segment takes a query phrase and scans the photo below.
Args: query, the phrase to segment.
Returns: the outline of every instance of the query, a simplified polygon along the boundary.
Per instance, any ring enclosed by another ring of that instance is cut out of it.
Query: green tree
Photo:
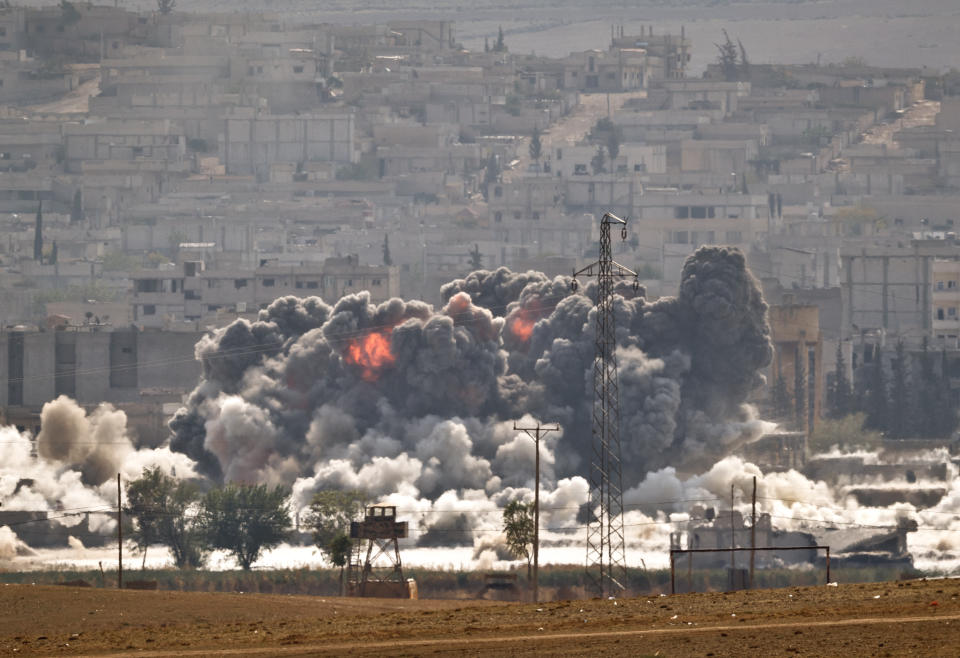
[[[606,172],[606,154],[603,146],[599,146],[594,156],[591,161],[592,170],[595,175]]]
[[[126,488],[127,502],[124,513],[135,521],[133,538],[143,551],[145,564],[147,548],[152,544],[161,544],[169,548],[178,568],[201,567],[205,559],[205,545],[191,513],[200,496],[198,490],[192,483],[171,477],[157,467],[144,469],[141,477],[128,483]]]
[[[504,41],[504,34],[502,28],[502,26],[498,26],[498,35],[493,50],[496,52],[506,52],[507,48]]]
[[[929,350],[929,337],[923,336],[922,347],[919,361],[920,369],[920,375],[919,386],[914,387],[916,393],[914,406],[918,414],[917,430],[920,436],[927,438],[935,437],[937,433],[937,421],[939,390],[942,383],[941,378],[936,375],[932,356]]]
[[[349,534],[350,523],[362,515],[369,498],[365,491],[359,490],[335,490],[331,489],[317,492],[313,495],[305,521],[308,526],[313,528],[313,537],[315,545],[323,551],[339,534]]]
[[[725,29],[724,28],[723,33],[726,41],[722,44],[715,44],[719,51],[718,60],[720,67],[726,81],[731,82],[737,81],[738,77],[738,67],[737,63],[738,57],[737,47],[733,43]]]
[[[622,139],[622,130],[619,126],[615,126],[607,133],[606,147],[611,161],[615,160],[619,155]]]
[[[64,26],[73,26],[81,20],[81,13],[76,9],[75,5],[67,0],[61,0],[60,4],[61,16],[60,22]]]
[[[349,535],[342,533],[337,535],[327,543],[325,547],[322,549],[332,564],[340,569],[339,576],[339,589],[341,596],[344,594],[344,568],[348,563],[350,554],[354,545]]]
[[[157,0],[157,7],[159,12],[164,15],[170,14],[176,6],[176,0]]]
[[[340,568],[340,593],[343,594],[343,573],[353,545],[349,535],[351,521],[362,515],[368,499],[367,494],[360,490],[325,490],[315,493],[311,501],[306,523],[313,528],[313,538],[315,544],[333,565]]]
[[[883,432],[887,430],[887,410],[889,402],[888,398],[886,378],[883,365],[883,354],[878,344],[875,349],[875,354],[870,372],[870,377],[865,401],[867,414],[865,427]]]
[[[210,548],[227,550],[244,570],[248,570],[260,557],[263,550],[277,546],[286,538],[292,524],[287,502],[291,490],[281,486],[270,489],[265,485],[229,484],[221,488],[211,490],[203,498],[200,509],[199,522]]]
[[[535,124],[529,145],[529,154],[531,159],[535,162],[539,162],[542,155],[542,151],[541,134],[539,128]]]
[[[747,81],[749,81],[751,77],[751,72],[750,63],[748,59],[747,54],[741,40],[738,38],[737,42],[739,47],[740,57],[740,79]]]
[[[503,510],[503,530],[506,536],[507,547],[516,559],[525,559],[527,563],[527,577],[529,582],[532,576],[532,549],[534,538],[534,516],[533,503],[525,503],[519,500],[512,500]]]
[[[936,437],[948,437],[956,430],[958,422],[958,408],[957,399],[951,388],[951,370],[945,348],[941,353],[941,377],[938,383],[937,390]]]
[[[389,267],[393,265],[393,261],[389,245],[389,239],[388,234],[385,234],[384,241],[382,249],[383,253],[383,261],[384,265]]]
[[[914,425],[911,421],[912,409],[908,385],[908,362],[904,343],[902,339],[896,343],[895,355],[892,361],[892,372],[890,404],[887,425],[890,435],[894,438],[906,438],[910,432],[910,428]]]
[[[850,382],[847,376],[847,372],[846,363],[843,355],[842,342],[838,342],[836,354],[834,377],[829,393],[831,408],[831,417],[836,418],[843,418],[852,412],[852,406],[851,402],[852,394]]]
[[[469,252],[470,264],[472,270],[475,271],[483,269],[482,255],[477,244],[476,243],[474,249]]]
[[[835,419],[824,419],[817,424],[809,439],[809,447],[812,453],[819,453],[828,451],[835,446],[848,450],[858,449],[875,450],[879,448],[882,436],[878,431],[864,430],[865,416],[862,412]]]

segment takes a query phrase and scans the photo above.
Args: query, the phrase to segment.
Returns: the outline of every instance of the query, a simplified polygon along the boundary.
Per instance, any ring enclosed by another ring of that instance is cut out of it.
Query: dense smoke
[[[102,404],[88,414],[71,399],[62,396],[42,406],[41,415],[41,431],[35,440],[29,433],[22,433],[11,427],[0,427],[0,500],[5,511],[48,512],[55,523],[72,527],[84,520],[86,511],[103,512],[89,515],[89,530],[106,532],[115,527],[115,520],[109,513],[116,508],[116,477],[118,473],[126,481],[140,477],[144,468],[158,466],[180,477],[195,476],[191,459],[165,448],[137,450],[127,432],[126,415],[108,404]],[[23,546],[17,541],[16,528],[0,527],[0,552],[8,555],[22,551]]]
[[[587,281],[574,293],[567,276],[551,279],[537,272],[515,273],[503,268],[493,272],[479,271],[443,287],[443,308],[395,299],[373,306],[367,293],[346,296],[332,306],[317,298],[279,298],[252,323],[241,319],[203,339],[196,347],[204,377],[172,422],[172,447],[196,460],[201,471],[214,479],[293,484],[299,505],[307,502],[311,492],[321,488],[363,488],[376,497],[402,498],[407,509],[430,507],[445,496],[451,512],[435,510],[429,526],[450,536],[469,532],[473,509],[492,505],[502,497],[527,496],[533,484],[533,441],[511,429],[514,420],[560,422],[564,433],[552,435],[542,448],[543,490],[558,496],[561,479],[572,507],[585,502],[583,457],[590,449],[596,285]],[[762,381],[759,372],[771,359],[765,304],[739,250],[703,247],[686,262],[678,296],[650,302],[627,284],[617,286],[616,311],[625,487],[638,483],[648,471],[689,458],[724,454],[732,443],[762,431],[742,401]]]

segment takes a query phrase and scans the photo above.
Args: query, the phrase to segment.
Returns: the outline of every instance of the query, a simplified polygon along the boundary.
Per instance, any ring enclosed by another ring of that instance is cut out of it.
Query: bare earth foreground
[[[960,645],[960,580],[932,580],[634,598],[619,600],[564,601],[541,604],[438,600],[408,601],[211,593],[126,591],[48,586],[8,585],[0,586],[0,655],[53,654],[169,656],[204,655],[605,655],[714,656],[770,655],[957,656]]]

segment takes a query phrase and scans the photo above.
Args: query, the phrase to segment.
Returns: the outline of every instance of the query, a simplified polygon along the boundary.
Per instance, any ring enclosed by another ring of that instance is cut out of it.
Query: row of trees
[[[924,338],[920,355],[909,355],[902,340],[897,342],[893,355],[885,355],[879,345],[875,348],[870,363],[858,368],[854,356],[853,371],[862,373],[860,381],[850,382],[846,376],[846,368],[841,349],[837,351],[837,375],[828,392],[831,416],[840,417],[859,411],[866,414],[864,428],[880,431],[892,438],[922,437],[936,438],[949,436],[957,427],[958,409],[956,398],[951,390],[946,352],[940,354],[940,369],[936,367],[937,355],[929,350],[928,340]]]
[[[290,489],[278,486],[231,484],[203,491],[192,481],[175,479],[158,468],[146,468],[141,477],[127,484],[127,504],[123,512],[135,522],[131,536],[142,553],[145,564],[148,546],[161,545],[168,548],[178,568],[202,568],[212,550],[223,550],[230,554],[244,570],[249,570],[264,552],[288,539],[293,529],[289,505]],[[302,524],[312,530],[314,543],[332,564],[344,569],[352,545],[349,536],[350,522],[361,515],[368,499],[363,491],[329,491],[315,493]]]
[[[246,485],[232,484],[202,492],[194,482],[172,478],[159,468],[145,469],[141,477],[127,485],[127,504],[123,512],[135,521],[132,537],[142,552],[145,563],[148,546],[160,544],[169,548],[177,568],[194,568],[203,566],[210,552],[218,549],[227,551],[244,570],[249,570],[265,550],[275,547],[287,538],[293,525],[287,502],[291,491],[283,487],[269,488],[265,485]]]

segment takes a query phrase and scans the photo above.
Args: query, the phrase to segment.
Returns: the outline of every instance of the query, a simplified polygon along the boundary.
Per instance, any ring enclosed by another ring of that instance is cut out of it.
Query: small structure
[[[518,577],[516,573],[498,572],[484,574],[484,587],[477,593],[476,598],[481,599],[485,599],[492,593],[494,600],[520,600],[521,596],[521,592],[518,584]]]
[[[351,522],[350,536],[354,543],[348,567],[347,595],[352,596],[394,598],[417,598],[416,582],[404,578],[399,549],[399,539],[408,537],[407,522],[396,521],[396,506],[374,505],[366,508],[364,520]]]

